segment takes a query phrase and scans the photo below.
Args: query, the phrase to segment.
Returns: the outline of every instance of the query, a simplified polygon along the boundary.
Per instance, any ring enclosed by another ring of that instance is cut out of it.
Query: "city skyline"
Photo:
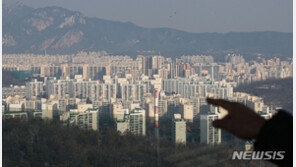
[[[157,154],[160,146],[159,141],[165,138],[172,144],[187,147],[198,144],[203,144],[217,146],[223,144],[233,144],[248,149],[250,144],[234,139],[212,125],[213,121],[224,118],[227,114],[225,109],[207,103],[207,98],[225,99],[246,105],[256,113],[266,119],[270,119],[278,112],[278,108],[286,107],[272,102],[266,102],[262,97],[234,89],[240,85],[273,78],[283,79],[292,77],[292,61],[278,58],[268,59],[261,59],[246,61],[242,55],[230,54],[225,56],[224,62],[215,62],[212,56],[202,55],[182,56],[176,59],[168,58],[158,55],[138,55],[136,59],[126,56],[113,56],[98,52],[72,55],[4,55],[2,69],[14,73],[16,78],[20,78],[15,74],[28,74],[25,84],[20,86],[12,85],[3,87],[3,103],[4,119],[19,118],[29,120],[33,118],[45,120],[56,120],[66,125],[73,125],[82,129],[98,131],[98,132],[115,131],[121,136],[125,136],[130,133],[136,136],[155,139]],[[273,89],[274,85],[269,88]]]

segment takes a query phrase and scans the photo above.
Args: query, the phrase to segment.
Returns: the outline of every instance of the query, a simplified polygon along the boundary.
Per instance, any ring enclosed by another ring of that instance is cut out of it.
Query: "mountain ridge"
[[[160,28],[143,28],[131,22],[125,22],[113,21],[91,17],[87,17],[81,13],[63,8],[54,6],[35,9],[24,5],[18,5],[14,7],[3,5],[3,54],[18,53],[26,53],[43,54],[45,50],[50,54],[74,54],[80,51],[93,51],[104,50],[112,54],[127,54],[132,56],[136,55],[138,51],[149,50],[160,51],[164,56],[171,57],[176,57],[189,54],[208,54],[213,55],[216,59],[227,53],[239,53],[247,55],[251,58],[255,58],[259,53],[267,57],[277,56],[283,58],[292,57],[292,33],[268,31],[252,32],[207,33],[193,33],[164,27]]]

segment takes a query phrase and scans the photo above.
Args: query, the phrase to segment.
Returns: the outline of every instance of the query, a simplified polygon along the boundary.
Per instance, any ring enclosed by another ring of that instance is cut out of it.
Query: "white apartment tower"
[[[130,131],[130,122],[129,115],[127,114],[123,114],[125,115],[119,115],[116,119],[116,130],[122,133],[122,134],[126,132],[126,131]]]
[[[85,111],[77,113],[74,118],[74,123],[80,127],[88,130],[92,129],[93,130],[98,130],[99,128],[99,113],[98,109],[89,109]]]
[[[206,115],[201,115],[200,118],[200,139],[201,143],[212,144],[210,145],[220,144],[221,142],[221,129],[214,128],[212,125],[212,123],[213,121],[218,119],[218,115],[216,114],[208,114]]]
[[[26,84],[26,89],[27,93],[26,95],[28,99],[37,98],[35,97],[40,97],[42,95],[43,91],[43,82],[38,81],[35,79],[34,81],[28,82]]]
[[[140,109],[136,108],[134,111],[129,114],[130,124],[130,129],[131,133],[135,134],[136,135],[141,135],[145,136],[146,134],[146,123],[145,114],[145,110]]]
[[[172,138],[174,143],[179,144],[186,144],[186,121],[181,118],[181,114],[174,114],[172,128]]]

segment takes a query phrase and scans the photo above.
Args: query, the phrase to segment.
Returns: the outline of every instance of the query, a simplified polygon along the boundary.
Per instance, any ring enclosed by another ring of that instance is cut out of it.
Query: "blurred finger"
[[[217,119],[219,120],[214,120],[212,123],[212,124],[215,128],[219,128],[227,130],[228,128],[228,124],[227,120],[223,119]]]
[[[223,99],[219,99],[207,98],[207,102],[212,105],[219,106],[220,106],[229,111],[229,113],[232,107],[233,107],[234,103]]]

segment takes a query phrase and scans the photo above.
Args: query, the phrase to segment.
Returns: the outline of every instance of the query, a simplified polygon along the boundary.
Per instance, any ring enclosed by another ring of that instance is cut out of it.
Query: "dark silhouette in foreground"
[[[254,111],[246,106],[242,104],[221,99],[214,99],[208,98],[207,101],[208,103],[213,105],[222,107],[228,111],[228,115],[221,119],[213,121],[213,125],[214,127],[223,129],[231,133],[240,138],[247,140],[255,139],[254,148],[255,151],[285,151],[284,158],[283,160],[272,160],[270,161],[280,166],[293,166],[293,120],[292,116],[285,111],[281,110],[269,120],[266,120],[260,116]]]

